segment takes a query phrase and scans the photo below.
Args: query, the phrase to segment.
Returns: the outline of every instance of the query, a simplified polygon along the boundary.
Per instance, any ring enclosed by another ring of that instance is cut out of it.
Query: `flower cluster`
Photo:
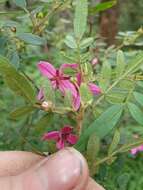
[[[55,68],[52,64],[49,63],[44,61],[40,61],[38,65],[38,68],[43,76],[47,78],[51,83],[52,86],[54,90],[59,89],[63,96],[66,96],[67,91],[71,92],[72,98],[72,106],[74,111],[80,110],[79,109],[81,105],[80,88],[80,87],[84,81],[82,74],[80,71],[79,66],[78,64],[62,64],[59,69]],[[73,145],[77,142],[77,138],[78,139],[76,135],[72,134],[73,128],[67,125],[59,131],[52,131],[45,134],[44,135],[42,139],[45,140],[52,140],[56,141],[56,145],[58,149],[65,147],[65,145]],[[97,95],[101,93],[101,91],[99,87],[90,81],[85,83],[87,85],[89,92],[86,93],[92,93],[93,95]],[[37,96],[38,100],[42,101],[42,106],[46,111],[46,107],[48,107],[49,103],[45,101],[45,95],[44,90],[45,89],[41,88]],[[67,74],[65,74],[65,69],[70,69],[74,71],[74,76]]]
[[[38,68],[43,76],[50,80],[53,89],[59,89],[64,96],[65,96],[67,91],[70,91],[72,95],[72,105],[75,110],[75,111],[79,109],[81,101],[79,90],[80,86],[83,81],[82,80],[82,76],[80,72],[79,71],[78,64],[62,64],[60,68],[58,69],[56,69],[53,65],[49,63],[44,61],[40,61],[39,65],[38,63]],[[88,85],[89,89],[93,95],[97,95],[101,93],[101,91],[99,87],[93,83],[90,82],[86,85]],[[73,77],[71,76],[66,74],[65,75],[64,70],[68,68],[75,70],[76,75],[75,78],[76,79],[74,83],[71,79]],[[44,99],[44,93],[43,89],[40,89],[38,96],[38,98],[39,100]]]

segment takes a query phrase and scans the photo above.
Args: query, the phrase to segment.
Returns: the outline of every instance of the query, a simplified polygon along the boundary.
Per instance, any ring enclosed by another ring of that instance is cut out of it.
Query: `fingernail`
[[[81,183],[83,178],[85,182],[88,175],[88,171],[85,160],[84,159],[76,150],[69,148],[60,151],[42,162],[40,164],[38,167],[35,171],[37,178],[39,181],[41,187],[38,189],[47,190],[58,190],[56,189],[62,190],[66,190],[73,189]]]

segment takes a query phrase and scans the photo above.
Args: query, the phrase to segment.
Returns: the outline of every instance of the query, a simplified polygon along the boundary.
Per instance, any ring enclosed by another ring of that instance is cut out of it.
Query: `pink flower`
[[[98,87],[100,86],[98,86],[93,83],[88,83],[89,90],[90,90],[93,95],[97,95],[101,93],[101,89]]]
[[[45,133],[42,139],[45,140],[52,140],[56,141],[56,146],[59,150],[60,149],[64,148],[66,144],[75,145],[78,139],[78,137],[76,135],[72,134],[73,128],[71,126],[67,125],[66,125],[59,131],[54,131],[46,133]]]
[[[143,150],[143,145],[141,145],[135,148],[131,149],[131,153],[132,155],[136,155],[138,152],[142,152]]]
[[[73,102],[78,95],[78,93],[75,86],[70,80],[71,77],[67,75],[64,74],[64,69],[67,68],[75,69],[75,71],[78,67],[78,65],[76,64],[65,64],[61,65],[60,69],[53,68],[55,67],[49,63],[44,61],[40,61],[39,65],[38,63],[38,68],[42,74],[42,75],[46,77],[50,80],[52,85],[54,89],[58,89],[65,95],[68,90],[71,92],[73,98]],[[78,105],[79,104],[73,103],[73,105],[76,110],[79,108]],[[39,96],[40,98],[41,94],[39,91]]]

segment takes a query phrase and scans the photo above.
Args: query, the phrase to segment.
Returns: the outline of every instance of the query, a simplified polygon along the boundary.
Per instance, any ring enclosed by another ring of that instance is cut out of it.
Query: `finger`
[[[0,152],[0,177],[5,176],[17,175],[22,172],[33,166],[42,159],[43,159],[43,157],[30,152],[14,151],[2,151],[4,152]]]
[[[87,185],[88,179],[88,169],[87,164],[85,160],[81,154],[75,150],[70,148],[71,149],[66,149],[62,150],[55,154],[47,158],[42,161],[34,168],[22,174],[18,180],[16,179],[17,183],[22,183],[23,185],[23,189],[26,190],[56,190],[60,189],[65,190],[85,190]]]
[[[88,183],[87,190],[106,190],[98,184],[92,179],[90,178]]]

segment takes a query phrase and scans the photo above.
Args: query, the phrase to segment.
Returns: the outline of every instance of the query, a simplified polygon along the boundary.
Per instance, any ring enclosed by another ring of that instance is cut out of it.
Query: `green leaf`
[[[25,9],[27,5],[26,0],[14,0],[14,3],[19,7],[23,9]]]
[[[116,104],[123,103],[126,97],[127,92],[125,91],[126,92],[119,90],[121,91],[116,91],[112,90],[112,91],[108,93],[105,97],[106,101],[107,101],[111,104]]]
[[[67,90],[66,91],[66,96],[64,98],[64,106],[67,107],[71,107],[72,98],[72,94],[71,91]]]
[[[88,10],[88,1],[86,0],[77,0],[76,3],[75,15],[74,22],[74,29],[75,37],[80,40],[82,37],[86,29],[87,22]]]
[[[115,132],[113,139],[108,151],[108,155],[113,154],[111,153],[115,151],[114,150],[118,147],[117,146],[120,141],[120,131],[117,129]]]
[[[38,36],[39,35],[37,35],[30,33],[20,33],[16,35],[17,37],[18,38],[26,43],[34,45],[41,45],[45,44],[45,42],[43,38]]]
[[[77,71],[71,68],[64,68],[64,73],[68,75],[72,76],[77,73]]]
[[[3,74],[7,74],[11,72],[16,72],[15,68],[11,65],[13,64],[10,64],[8,59],[2,56],[0,56],[0,73]]]
[[[64,41],[67,46],[73,49],[76,49],[77,48],[77,44],[75,38],[74,40],[73,36],[69,35],[67,35]]]
[[[10,64],[9,60],[4,57],[0,56],[0,73],[4,75],[4,78],[6,82],[10,89],[14,91],[14,93],[15,93],[24,97],[29,101],[34,104],[36,95],[34,87],[31,84],[25,76],[24,76],[18,72],[16,70],[12,65],[13,64]]]
[[[83,40],[82,41],[80,44],[80,49],[84,49],[90,46],[94,39],[95,38],[90,37],[88,38],[87,38]]]
[[[134,92],[133,94],[137,102],[142,106],[143,106],[143,94],[142,94],[138,92]]]
[[[87,151],[86,154],[87,152],[88,161],[93,162],[94,162],[99,152],[100,148],[100,140],[98,136],[97,137],[96,133],[93,133],[90,137],[88,141],[87,147]]]
[[[143,125],[143,113],[139,107],[132,103],[128,103],[128,108],[131,115],[139,124]]]
[[[125,73],[125,74],[122,75],[125,76],[123,75],[127,76],[132,73],[136,72],[140,67],[143,62],[143,54],[141,53],[140,53],[134,57],[131,61],[131,62],[128,63],[127,69]]]
[[[116,73],[117,77],[121,76],[123,73],[125,68],[125,64],[124,55],[122,51],[120,49],[117,53],[117,60]]]
[[[90,91],[89,90],[89,89],[86,83],[82,83],[80,87],[80,88],[79,92],[80,90],[81,101],[84,103],[88,103],[89,102],[90,103],[92,101],[93,97]]]
[[[130,179],[130,174],[128,173],[124,173],[122,174],[117,178],[117,182],[120,190],[125,190],[129,187],[127,187]]]
[[[121,105],[114,105],[110,107],[97,118],[84,132],[81,136],[78,142],[75,147],[79,150],[81,151],[85,148],[85,144],[92,133],[96,133],[97,136],[102,139],[103,138],[115,127],[120,118],[123,111],[123,106]]]
[[[13,92],[27,99],[30,103],[34,103],[35,102],[35,98],[36,96],[34,88],[32,86],[27,79],[28,78],[26,78],[22,75],[17,72],[12,72],[10,73],[4,77],[6,83]]]
[[[139,87],[143,88],[143,81],[139,81],[136,83]]]
[[[56,99],[55,95],[55,91],[53,91],[53,89],[50,83],[47,79],[44,79],[41,83],[42,85],[43,90],[44,88],[45,100],[46,101],[51,101],[54,105],[55,103],[55,99]]]
[[[102,89],[105,91],[109,86],[112,72],[110,63],[108,61],[104,61],[103,64],[101,71],[101,77],[100,75],[99,85],[101,88]]]
[[[36,109],[32,106],[24,106],[19,108],[18,108],[12,112],[10,113],[10,117],[13,119],[17,119],[18,118],[26,115],[30,113]]]
[[[42,135],[44,131],[46,131],[48,129],[52,129],[52,125],[53,117],[54,115],[51,113],[49,113],[45,115],[40,118],[34,126],[36,133],[38,133],[38,135]]]
[[[90,13],[93,14],[95,14],[101,11],[103,11],[112,7],[115,5],[116,5],[117,1],[116,0],[112,0],[112,1],[105,2],[97,4],[96,6],[90,9]]]
[[[20,60],[18,53],[18,51],[17,53],[16,51],[12,53],[11,58],[10,57],[11,62],[16,69],[18,69],[19,68]]]
[[[95,163],[98,158],[98,156],[97,158],[100,148],[100,140],[98,136],[96,136],[96,133],[93,133],[90,137],[87,145],[86,158],[87,159],[90,173],[90,176],[94,176],[92,175],[95,174],[96,168],[94,165]]]

